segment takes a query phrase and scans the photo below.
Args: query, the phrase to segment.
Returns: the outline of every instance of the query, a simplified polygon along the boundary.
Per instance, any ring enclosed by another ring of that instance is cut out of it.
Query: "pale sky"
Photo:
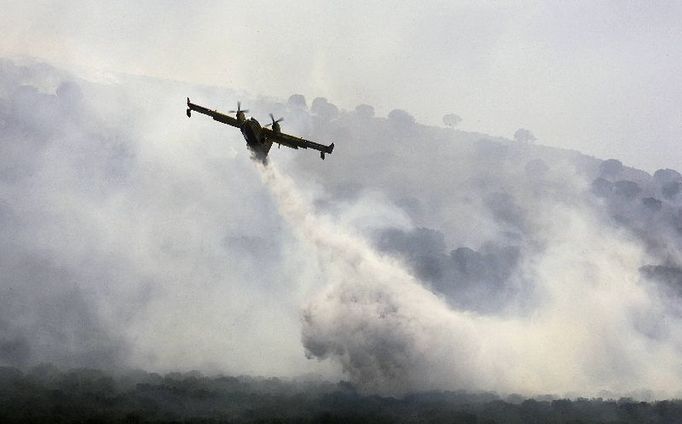
[[[682,71],[682,3],[670,1],[498,2],[322,1],[272,2],[260,1],[202,1],[190,2],[160,1],[3,1],[1,19],[0,55],[30,55],[78,71],[131,73],[228,87],[258,95],[286,98],[293,93],[303,93],[310,101],[319,95],[348,110],[362,103],[372,104],[381,116],[396,108],[406,109],[422,123],[440,125],[442,114],[453,112],[463,117],[460,129],[510,137],[520,127],[531,129],[542,144],[579,150],[604,159],[613,157],[651,172],[659,168],[682,168]]]

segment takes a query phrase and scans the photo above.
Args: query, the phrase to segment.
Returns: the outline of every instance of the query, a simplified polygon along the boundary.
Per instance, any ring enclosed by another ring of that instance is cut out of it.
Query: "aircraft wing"
[[[195,111],[199,113],[207,115],[211,117],[215,120],[238,128],[240,127],[239,121],[237,119],[225,114],[191,103],[189,98],[187,98],[187,116],[190,117],[191,115],[191,111]]]
[[[263,129],[266,139],[275,143],[295,149],[308,149],[308,148],[320,151],[320,157],[324,160],[325,154],[331,154],[334,148],[334,142],[327,146],[320,144],[301,138],[280,132],[274,131],[272,129],[264,127]]]

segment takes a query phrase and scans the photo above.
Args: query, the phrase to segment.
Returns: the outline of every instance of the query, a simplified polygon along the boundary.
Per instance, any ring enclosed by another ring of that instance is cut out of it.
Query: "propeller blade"
[[[241,112],[244,113],[248,113],[249,111],[248,109],[242,110],[241,109],[241,103],[242,102],[238,101],[238,107],[236,111],[235,110],[231,110],[227,112],[229,113],[233,113],[237,114]]]
[[[271,119],[272,122],[266,125],[266,127],[270,126],[283,121],[284,119],[283,117],[278,119],[275,119],[273,114],[271,112],[269,115]]]

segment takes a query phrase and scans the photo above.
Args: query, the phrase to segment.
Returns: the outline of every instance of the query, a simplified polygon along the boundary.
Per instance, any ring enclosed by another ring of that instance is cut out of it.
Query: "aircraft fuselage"
[[[240,130],[247,144],[247,146],[252,152],[253,156],[264,163],[266,163],[268,153],[272,145],[272,141],[267,140],[261,126],[257,120],[253,117],[249,119],[244,119],[241,123]]]

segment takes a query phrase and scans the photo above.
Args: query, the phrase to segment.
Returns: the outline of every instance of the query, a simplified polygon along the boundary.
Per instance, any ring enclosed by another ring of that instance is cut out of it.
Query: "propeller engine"
[[[264,126],[267,127],[272,126],[272,130],[277,133],[281,133],[281,128],[279,122],[283,122],[284,118],[280,118],[276,120],[275,119],[272,113],[269,114],[269,115],[272,121],[272,122]]]
[[[245,113],[249,113],[248,109],[246,110],[241,110],[241,103],[242,102],[238,101],[238,107],[236,111],[232,110],[227,113],[235,113],[238,121],[242,122],[246,120]]]

